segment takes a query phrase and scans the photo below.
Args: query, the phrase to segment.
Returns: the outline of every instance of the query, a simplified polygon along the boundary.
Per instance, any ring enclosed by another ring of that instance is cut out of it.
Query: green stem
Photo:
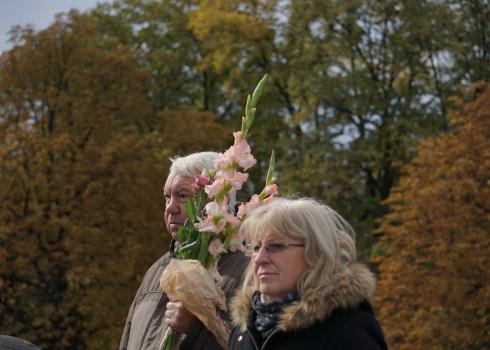
[[[174,347],[176,343],[178,335],[177,331],[173,330],[171,330],[170,334],[165,340],[160,349],[161,350],[173,350]]]
[[[180,247],[179,250],[179,252],[182,252],[190,249],[194,247],[197,243],[197,241],[195,241],[191,243]]]
[[[199,260],[203,266],[205,266],[207,258],[208,252],[209,242],[211,238],[211,233],[209,232],[202,232],[200,235],[200,239],[201,241],[199,253],[197,258],[198,262]]]

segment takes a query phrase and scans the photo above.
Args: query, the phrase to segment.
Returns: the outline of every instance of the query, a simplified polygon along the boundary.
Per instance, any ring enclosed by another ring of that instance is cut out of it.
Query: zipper
[[[261,347],[260,346],[260,350],[264,350],[267,343],[272,336],[278,331],[277,327],[265,340]],[[251,340],[252,338],[252,343],[254,343],[255,349],[258,350],[259,350],[259,348],[256,342],[255,343],[255,339],[251,332],[250,332],[247,327],[247,332],[250,337]]]
[[[261,347],[260,346],[260,350],[264,350],[267,343],[274,334],[279,331],[277,328],[265,339],[265,340]],[[256,350],[259,350],[259,348],[256,342],[254,337],[248,328],[246,330],[252,341]]]
[[[250,337],[251,338],[256,350],[260,350],[259,349],[255,340],[252,334],[247,327],[247,330],[246,330]]]
[[[267,343],[273,335],[277,332],[278,332],[278,331],[277,327],[265,340],[260,349],[260,350],[264,350]]]

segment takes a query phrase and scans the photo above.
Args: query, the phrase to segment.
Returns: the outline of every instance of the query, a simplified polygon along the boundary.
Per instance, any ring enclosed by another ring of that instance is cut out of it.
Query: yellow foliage
[[[490,347],[490,336],[488,329],[490,322],[490,254],[490,188],[488,184],[490,173],[490,88],[485,85],[475,85],[476,96],[465,104],[462,112],[452,114],[452,130],[422,143],[419,148],[417,157],[405,168],[406,173],[387,201],[392,211],[383,220],[380,230],[381,240],[387,248],[384,254],[375,260],[379,263],[380,279],[376,302],[381,320],[392,349],[484,349]]]
[[[205,51],[210,53],[203,57],[199,64],[201,69],[211,68],[218,73],[222,72],[226,69],[240,68],[233,66],[240,63],[229,61],[233,58],[237,59],[241,56],[240,51],[246,48],[250,45],[258,42],[267,35],[267,22],[259,17],[260,10],[254,2],[247,4],[247,10],[243,11],[237,9],[244,6],[243,2],[224,0],[214,1],[202,0],[199,5],[199,10],[194,11],[189,14],[189,19],[188,26],[202,46]]]

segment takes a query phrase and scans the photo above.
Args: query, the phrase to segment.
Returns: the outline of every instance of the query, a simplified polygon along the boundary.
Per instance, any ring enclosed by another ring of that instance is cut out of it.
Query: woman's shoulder
[[[346,309],[339,309],[334,311],[331,316],[321,322],[321,328],[334,330],[336,341],[342,348],[349,349],[387,349],[382,329],[377,319],[370,303],[366,299],[354,307]]]

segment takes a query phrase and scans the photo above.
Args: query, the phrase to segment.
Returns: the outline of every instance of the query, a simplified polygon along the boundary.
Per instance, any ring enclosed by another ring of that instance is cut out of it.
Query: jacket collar
[[[314,293],[308,293],[311,295],[300,295],[300,299],[286,306],[277,324],[277,328],[282,331],[291,331],[308,328],[314,323],[330,316],[333,311],[337,309],[346,309],[355,307],[363,301],[371,299],[375,289],[375,279],[373,274],[362,264],[356,262],[351,264],[343,271],[334,275],[327,285],[319,286]],[[241,331],[245,331],[252,318],[251,300],[254,290],[250,287],[246,287],[243,294],[238,294],[232,301],[232,315],[234,323],[240,327]]]

